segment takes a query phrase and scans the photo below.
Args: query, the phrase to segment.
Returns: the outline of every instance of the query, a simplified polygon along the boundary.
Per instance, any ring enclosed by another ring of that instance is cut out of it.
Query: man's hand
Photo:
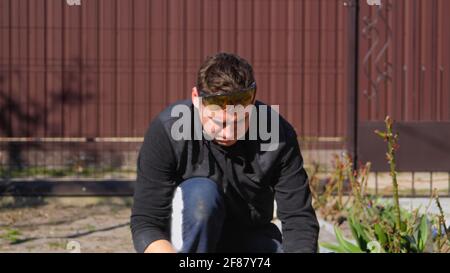
[[[173,246],[169,241],[165,240],[157,240],[152,243],[146,248],[145,253],[175,253],[177,252]]]

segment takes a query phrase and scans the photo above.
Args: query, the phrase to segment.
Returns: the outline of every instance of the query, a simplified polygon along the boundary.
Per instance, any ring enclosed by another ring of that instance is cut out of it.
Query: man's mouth
[[[225,140],[215,139],[215,142],[221,145],[226,146],[230,146],[236,143],[236,140]]]

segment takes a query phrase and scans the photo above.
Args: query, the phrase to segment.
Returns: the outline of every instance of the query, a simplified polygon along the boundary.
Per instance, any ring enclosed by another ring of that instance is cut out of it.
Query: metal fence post
[[[358,40],[359,25],[358,21],[359,17],[359,7],[358,0],[349,0],[343,4],[349,9],[348,24],[348,77],[348,90],[347,99],[348,103],[347,116],[347,149],[354,162],[354,168],[357,169],[358,165],[357,139],[358,111],[358,53],[359,49]]]

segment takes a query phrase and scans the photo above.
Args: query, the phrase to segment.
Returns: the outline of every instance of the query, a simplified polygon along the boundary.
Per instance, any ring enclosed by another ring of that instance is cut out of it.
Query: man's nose
[[[226,126],[222,131],[221,137],[225,140],[234,140],[235,136],[235,131],[233,127],[235,126]]]

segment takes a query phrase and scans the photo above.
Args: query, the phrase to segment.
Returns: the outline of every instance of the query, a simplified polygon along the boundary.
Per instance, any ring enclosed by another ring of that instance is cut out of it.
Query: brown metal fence
[[[80,6],[68,6],[64,0],[0,0],[0,129],[2,174],[10,177],[10,166],[37,166],[34,177],[47,170],[69,166],[69,174],[79,178],[81,169],[91,178],[90,167],[114,179],[118,168],[123,170],[118,177],[128,177],[132,170],[139,144],[151,118],[171,102],[189,97],[199,66],[206,56],[221,51],[234,52],[246,58],[253,64],[256,73],[259,99],[269,104],[279,104],[281,112],[295,127],[299,135],[306,162],[329,163],[330,155],[344,150],[352,127],[348,125],[349,94],[355,82],[359,82],[358,121],[379,120],[387,113],[394,113],[394,117],[403,120],[449,120],[449,34],[445,29],[449,22],[443,11],[449,6],[447,0],[391,0],[392,10],[388,18],[388,26],[395,28],[392,35],[378,23],[379,35],[378,50],[390,38],[389,47],[380,54],[367,55],[375,39],[362,36],[365,20],[373,18],[378,9],[360,0],[359,30],[353,38],[349,18],[353,1],[322,0],[82,0]],[[350,50],[354,39],[359,40],[358,73],[350,85],[348,74],[353,68]],[[384,63],[388,65],[387,78],[380,78],[376,68]],[[378,85],[369,90],[370,79]]]
[[[1,135],[11,137],[141,137],[150,119],[171,102],[189,96],[199,66],[206,56],[220,51],[235,52],[246,58],[254,65],[259,88],[259,98],[271,104],[279,104],[282,112],[295,126],[302,136],[327,137],[343,136],[345,132],[346,57],[346,12],[340,1],[327,0],[319,1],[263,1],[139,0],[127,1],[119,0],[82,1],[81,6],[69,6],[62,0],[0,0],[1,33],[1,87],[5,119]]]
[[[374,8],[360,3],[360,20],[359,75],[360,83],[359,94],[360,98],[359,121],[383,121],[386,115],[392,116],[397,121],[420,122],[441,122],[450,121],[450,32],[448,28],[450,24],[450,18],[446,13],[450,8],[450,1],[444,0],[423,1],[419,0],[392,0],[384,1],[385,7],[381,9]]]
[[[400,148],[397,153],[397,169],[403,173],[402,180],[407,193],[413,196],[417,194],[430,195],[433,188],[437,188],[441,194],[450,195],[450,34],[448,30],[450,19],[445,13],[450,9],[450,1],[442,0],[424,1],[392,0],[383,1],[383,8],[374,8],[364,4],[360,0],[359,21],[358,82],[357,95],[358,99],[357,120],[357,153],[361,161],[371,161],[373,170],[377,172],[386,172],[388,168],[384,154],[380,152],[386,147],[373,133],[374,129],[383,129],[383,120],[388,114],[396,121],[395,130],[400,134]],[[377,189],[383,188],[379,184],[380,179],[374,179]]]

